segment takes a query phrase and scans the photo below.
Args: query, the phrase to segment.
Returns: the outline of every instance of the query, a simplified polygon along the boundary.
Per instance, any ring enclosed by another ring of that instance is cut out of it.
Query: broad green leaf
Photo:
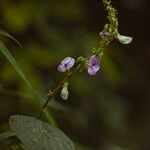
[[[22,142],[23,146],[24,146],[25,150],[73,150],[75,149],[73,144],[72,142],[62,131],[55,127],[50,124],[47,123],[32,117],[19,115],[13,115],[15,116],[11,116],[9,120],[9,124],[11,129]]]
[[[7,32],[0,29],[0,35],[1,35],[5,36],[13,40],[22,48],[22,46],[19,41],[18,41],[8,33]]]
[[[38,98],[41,104],[43,104],[45,101],[38,92],[37,93],[31,85],[27,78],[18,64],[12,55],[1,41],[0,42],[0,50],[4,55],[7,59],[17,72],[24,81],[28,86],[33,94]],[[48,111],[45,111],[46,116],[47,116],[49,121],[50,121],[54,124],[55,124],[54,121],[54,120],[51,115]]]

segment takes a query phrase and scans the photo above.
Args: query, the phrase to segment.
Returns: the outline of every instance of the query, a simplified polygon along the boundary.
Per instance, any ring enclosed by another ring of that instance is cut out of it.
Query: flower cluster
[[[97,72],[100,68],[100,58],[96,55],[92,55],[88,61],[87,62],[87,66],[89,75],[96,75]],[[63,59],[58,67],[58,71],[63,72],[65,72],[71,69],[75,64],[75,59],[71,57],[67,57]]]

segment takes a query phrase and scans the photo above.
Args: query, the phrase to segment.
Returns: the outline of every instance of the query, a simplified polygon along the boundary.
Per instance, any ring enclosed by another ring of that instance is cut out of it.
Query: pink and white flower
[[[100,60],[98,56],[94,55],[92,55],[89,60],[88,63],[88,71],[89,75],[93,75],[91,76],[96,75],[97,72],[100,68]]]
[[[58,67],[58,71],[63,72],[65,72],[74,66],[75,62],[75,59],[70,57],[68,57],[64,58],[61,62],[61,63]]]

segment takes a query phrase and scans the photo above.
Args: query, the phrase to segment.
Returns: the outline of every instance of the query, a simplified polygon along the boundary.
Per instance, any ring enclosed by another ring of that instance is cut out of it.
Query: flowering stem
[[[42,116],[42,114],[45,109],[52,98],[53,97],[56,95],[59,90],[63,87],[64,83],[68,82],[73,76],[74,75],[78,72],[83,68],[84,68],[85,65],[87,60],[93,55],[99,54],[100,53],[100,49],[101,50],[109,44],[109,40],[111,39],[104,39],[100,42],[102,43],[99,45],[102,45],[93,52],[86,57],[84,61],[83,61],[79,64],[77,66],[73,71],[64,78],[54,90],[49,92],[48,94],[48,98],[47,100],[42,107],[41,111],[40,112],[39,118],[43,117]]]
[[[42,107],[39,117],[40,119],[42,115],[42,113],[45,109],[47,106],[49,102],[52,98],[54,96],[55,96],[56,93],[61,89],[64,84],[65,83],[69,81],[72,77],[73,75],[80,71],[80,69],[84,66],[85,62],[82,62],[81,64],[76,67],[76,69],[66,76],[54,90],[49,92],[48,95],[48,99],[47,100]],[[87,59],[92,55],[93,54],[89,55]]]
[[[51,90],[48,94],[48,98],[46,102],[43,105],[40,112],[39,118],[41,118],[44,110],[45,110],[47,106],[50,101],[57,93],[63,86],[66,82],[70,81],[73,76],[74,75],[84,68],[88,59],[93,55],[99,55],[103,52],[104,48],[106,48],[113,39],[117,37],[116,36],[118,28],[118,20],[116,16],[116,11],[112,6],[109,0],[103,0],[103,3],[106,8],[107,12],[108,12],[108,16],[107,17],[109,21],[109,23],[104,26],[104,32],[109,33],[109,34],[103,37],[102,38],[101,43],[100,41],[100,46],[96,49],[92,50],[90,54],[82,61],[78,63],[74,70],[72,71],[68,74],[66,76],[52,92]]]

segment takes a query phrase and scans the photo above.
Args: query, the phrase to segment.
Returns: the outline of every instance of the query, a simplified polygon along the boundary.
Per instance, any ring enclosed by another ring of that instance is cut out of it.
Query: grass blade
[[[4,55],[7,59],[17,72],[27,85],[35,96],[37,97],[41,104],[43,104],[45,100],[44,100],[38,92],[34,90],[34,89],[31,85],[27,79],[27,78],[24,74],[22,70],[12,55],[2,42],[0,40],[0,50]],[[54,120],[51,115],[47,110],[46,113],[45,111],[47,117],[49,121],[51,121],[52,124],[55,124],[53,120]]]
[[[0,50],[4,55],[7,59],[17,72],[20,76],[26,83],[30,89],[31,89],[34,94],[36,93],[29,82],[28,81],[26,77],[21,69],[11,54],[2,42],[0,40]]]
[[[18,41],[8,33],[7,32],[0,29],[0,35],[1,35],[5,36],[13,40],[22,48],[22,46],[19,41]]]

